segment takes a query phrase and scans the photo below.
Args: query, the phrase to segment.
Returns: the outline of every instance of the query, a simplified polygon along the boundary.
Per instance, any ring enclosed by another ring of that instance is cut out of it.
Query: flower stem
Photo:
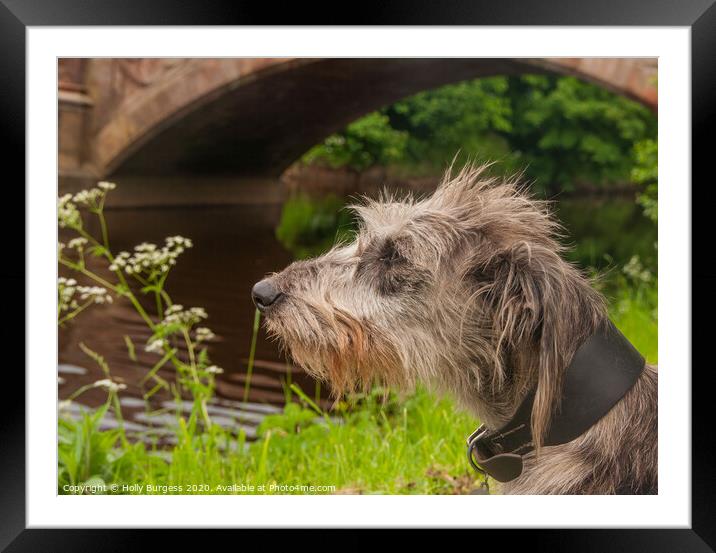
[[[118,288],[96,274],[83,267],[80,266],[64,258],[60,257],[58,261],[69,268],[78,272],[90,278],[106,288],[110,289],[117,294],[120,295],[120,292]]]
[[[261,314],[259,310],[256,308],[253,324],[252,336],[249,356],[248,363],[246,380],[243,399],[245,404],[248,400],[253,368],[254,364],[255,352]]]
[[[93,300],[89,300],[84,304],[76,309],[72,312],[62,318],[58,320],[58,326],[62,326],[61,325],[77,316],[80,313],[89,307],[93,302]]]

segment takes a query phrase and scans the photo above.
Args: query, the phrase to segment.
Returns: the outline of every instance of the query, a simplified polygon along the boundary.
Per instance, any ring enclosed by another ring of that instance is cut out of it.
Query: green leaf
[[[95,245],[91,247],[88,250],[92,256],[99,257],[105,256],[108,252],[108,250],[103,246],[99,245]]]
[[[128,335],[124,335],[124,341],[128,351],[128,354],[130,358],[133,362],[137,362],[136,352],[135,347],[131,339]]]

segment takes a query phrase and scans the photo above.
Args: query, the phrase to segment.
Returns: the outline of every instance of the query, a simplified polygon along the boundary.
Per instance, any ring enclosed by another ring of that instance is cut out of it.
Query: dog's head
[[[377,380],[389,385],[408,387],[419,381],[485,402],[499,397],[508,412],[533,383],[539,383],[533,420],[536,437],[545,430],[560,384],[560,371],[573,353],[574,342],[582,332],[589,334],[601,315],[601,299],[574,268],[561,259],[555,233],[558,229],[543,203],[533,200],[512,180],[485,179],[483,168],[468,167],[452,178],[449,172],[433,195],[423,200],[384,198],[353,206],[361,222],[353,242],[338,245],[321,257],[295,263],[255,285],[253,299],[263,312],[269,332],[280,339],[295,361],[315,376],[329,382],[336,393],[368,386]]]

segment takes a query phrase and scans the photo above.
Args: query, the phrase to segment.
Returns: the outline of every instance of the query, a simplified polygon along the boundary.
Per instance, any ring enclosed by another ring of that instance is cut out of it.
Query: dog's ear
[[[483,176],[485,167],[467,166],[452,178],[448,172],[428,205],[452,216],[463,229],[470,245],[465,268],[479,281],[473,298],[485,298],[488,304],[482,315],[491,319],[486,321],[494,343],[493,388],[504,385],[508,375],[519,393],[536,381],[536,393],[532,414],[532,431],[536,449],[540,448],[555,410],[559,409],[563,373],[580,342],[593,333],[606,315],[602,298],[576,268],[561,259],[560,254],[563,248],[557,239],[562,228],[552,216],[546,203],[533,199],[519,182],[519,177],[503,180]]]
[[[498,365],[516,363],[519,357],[521,374],[513,375],[512,379],[526,385],[536,380],[537,385],[532,414],[532,430],[535,447],[539,450],[550,423],[551,418],[559,403],[566,351],[561,337],[569,336],[567,325],[575,324],[570,318],[563,315],[571,310],[563,310],[561,302],[568,301],[569,295],[563,296],[563,279],[554,270],[562,265],[557,254],[543,247],[522,241],[513,244],[496,253],[482,268],[482,276],[487,283],[485,298],[489,302],[493,337]],[[504,374],[518,368],[501,366],[497,372]]]

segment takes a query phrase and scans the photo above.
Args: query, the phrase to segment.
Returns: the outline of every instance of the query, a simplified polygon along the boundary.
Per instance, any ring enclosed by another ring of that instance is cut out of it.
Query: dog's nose
[[[255,284],[252,290],[252,298],[257,308],[262,312],[276,302],[282,295],[281,293],[271,281],[270,279],[264,279]]]

